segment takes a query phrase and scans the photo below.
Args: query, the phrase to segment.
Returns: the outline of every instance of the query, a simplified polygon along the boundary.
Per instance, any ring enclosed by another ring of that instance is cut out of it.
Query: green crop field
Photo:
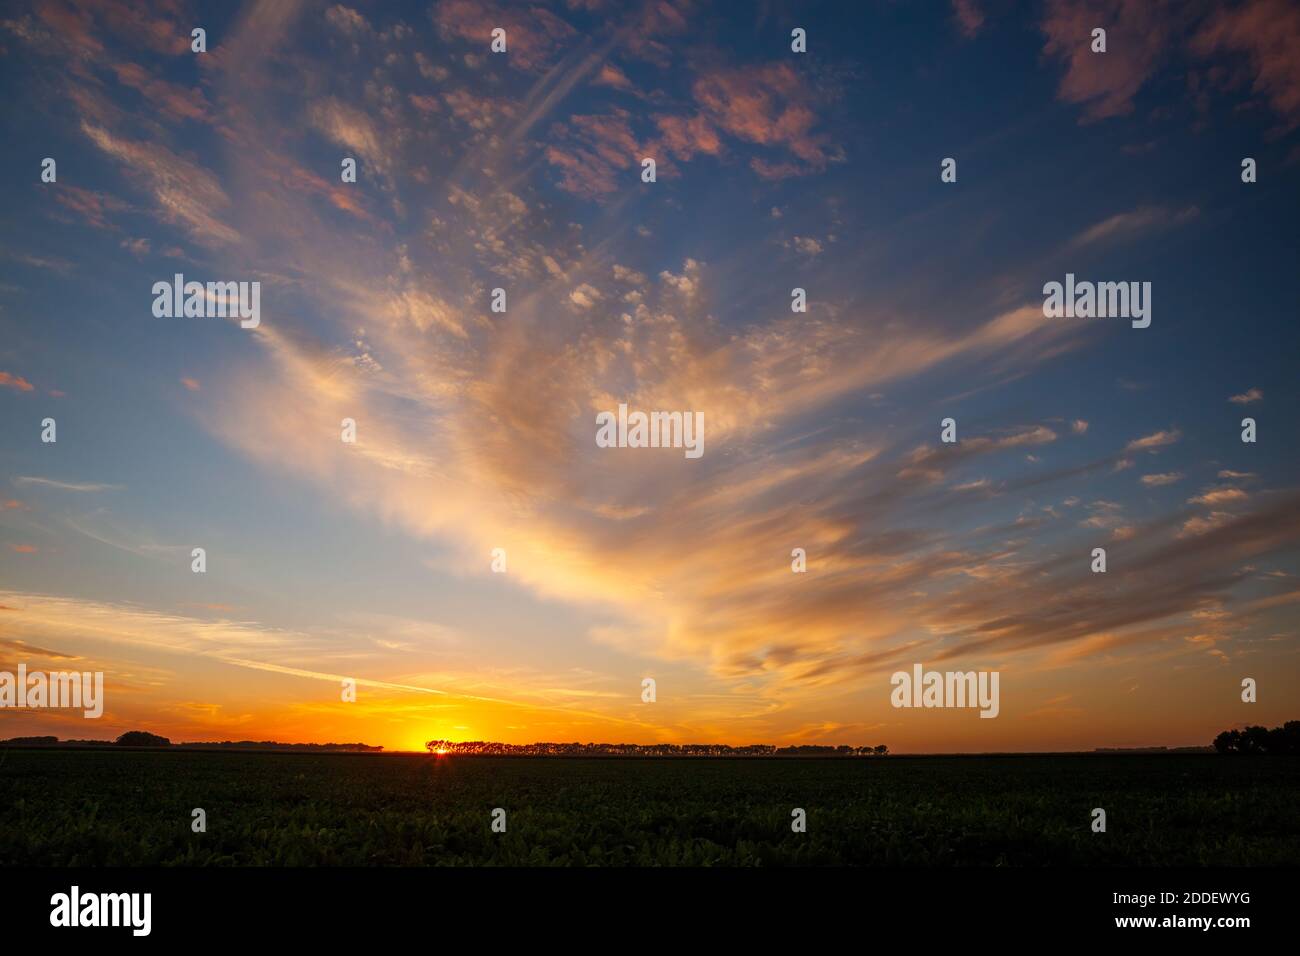
[[[510,758],[14,749],[0,755],[0,865],[906,865],[910,866],[1193,865],[1293,865],[1300,861],[1300,759],[1183,755],[944,757],[857,759],[644,759]],[[791,832],[791,809],[806,810],[807,832]],[[1107,832],[1091,832],[1092,809],[1106,809]],[[206,810],[207,832],[191,832],[192,809]],[[492,810],[506,810],[507,832],[491,832]]]

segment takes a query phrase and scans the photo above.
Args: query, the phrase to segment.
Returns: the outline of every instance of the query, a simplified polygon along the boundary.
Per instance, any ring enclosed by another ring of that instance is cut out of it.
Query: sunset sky
[[[897,753],[1206,744],[1223,728],[1299,718],[1300,357],[1300,6],[1288,0],[702,4],[686,0],[304,4],[50,0],[6,5],[0,24],[4,197],[0,204],[0,669],[104,671],[105,714],[0,710],[0,734],[103,738],[140,728],[181,740],[355,741],[413,750],[430,740],[888,744]],[[913,667],[1000,671],[1001,714],[891,708],[889,675]],[[706,452],[596,447],[594,416],[617,407],[704,412]],[[216,318],[154,318],[151,286],[181,272],[187,280],[261,282],[261,326]],[[1153,322],[1043,317],[1044,282],[1151,281]],[[1240,702],[1243,677],[1259,681],[1259,703]],[[939,443],[945,417],[957,420],[958,445]],[[1107,53],[1090,52],[1092,28],[1107,29]],[[1107,549],[1108,573],[1090,572],[1093,548]],[[190,52],[192,28],[206,29],[208,53]],[[792,573],[791,549],[807,549],[808,573]],[[507,29],[508,52],[489,52],[495,26]],[[807,314],[790,311],[793,287],[807,289]],[[207,573],[191,573],[192,548],[207,549]],[[957,183],[939,181],[944,157],[957,159]],[[656,158],[657,182],[641,182],[641,158]],[[1241,442],[1243,417],[1258,421],[1258,442]],[[357,443],[340,441],[341,419],[356,419]],[[793,28],[806,28],[808,53],[791,52]],[[1242,158],[1257,160],[1258,182],[1242,183]],[[358,680],[358,701],[341,701],[342,678]],[[489,311],[495,287],[508,292],[507,313]],[[357,183],[339,179],[346,156],[357,159]],[[57,182],[40,181],[44,157],[57,160]],[[57,420],[57,443],[40,441],[45,417]]]

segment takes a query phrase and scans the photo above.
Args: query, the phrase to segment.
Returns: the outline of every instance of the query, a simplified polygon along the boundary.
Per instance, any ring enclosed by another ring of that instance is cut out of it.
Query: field
[[[0,754],[0,865],[771,865],[846,864],[926,866],[1161,865],[1293,865],[1300,861],[1300,759],[1182,755],[943,757],[840,759],[718,759],[436,758],[419,755],[346,755],[14,749]],[[489,822],[496,806],[507,810],[507,832],[493,833]],[[807,810],[807,833],[791,832],[791,809]],[[1107,833],[1091,832],[1092,808],[1107,810]],[[191,832],[192,809],[206,810],[207,832]]]

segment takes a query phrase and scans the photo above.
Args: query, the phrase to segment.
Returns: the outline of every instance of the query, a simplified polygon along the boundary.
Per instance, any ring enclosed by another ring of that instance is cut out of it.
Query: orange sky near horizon
[[[105,710],[101,719],[85,719],[76,711],[0,710],[0,738],[53,734],[64,739],[110,739],[127,730],[145,730],[177,741],[272,740],[287,743],[363,743],[393,751],[420,751],[428,739],[487,740],[509,743],[558,742],[844,744],[887,744],[894,753],[1072,750],[1118,747],[1208,745],[1220,730],[1249,723],[1275,726],[1293,718],[1290,694],[1277,695],[1266,671],[1259,703],[1241,704],[1235,676],[1222,668],[1190,668],[1182,646],[1157,647],[1145,656],[1138,679],[1132,658],[1082,667],[1068,658],[1046,654],[1029,666],[1024,660],[1000,672],[1000,713],[994,721],[982,720],[975,709],[896,709],[890,705],[890,673],[882,671],[863,686],[831,688],[817,700],[755,713],[752,705],[715,697],[697,677],[657,677],[655,702],[642,702],[640,679],[620,692],[607,682],[603,691],[540,687],[530,679],[513,685],[494,674],[404,675],[396,679],[372,679],[358,672],[356,702],[343,701],[342,674],[255,662],[236,655],[255,636],[250,626],[51,599],[48,604],[0,591],[6,633],[25,633],[34,639],[6,643],[0,670],[16,670],[15,649],[30,670],[75,671],[111,657],[115,662],[105,673]],[[1188,697],[1223,703],[1187,713]],[[48,654],[44,642],[65,648],[64,654]],[[176,691],[204,686],[202,697]]]

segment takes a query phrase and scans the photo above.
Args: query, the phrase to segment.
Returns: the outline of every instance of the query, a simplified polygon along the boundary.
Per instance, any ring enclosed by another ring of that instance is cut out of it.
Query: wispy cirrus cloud
[[[1197,220],[1200,210],[1195,206],[1189,206],[1179,209],[1157,206],[1145,206],[1126,212],[1117,214],[1099,222],[1080,233],[1070,243],[1071,249],[1105,243],[1131,240],[1158,230],[1176,227]]]
[[[12,479],[14,484],[52,488],[58,490],[82,493],[89,493],[116,490],[121,490],[123,486],[114,484],[87,482],[72,482],[33,476],[17,476]]]
[[[102,151],[120,161],[126,174],[152,193],[156,214],[165,221],[185,229],[192,240],[206,247],[239,242],[240,234],[217,218],[217,212],[229,206],[230,201],[214,175],[196,164],[179,156],[160,144],[136,142],[115,135],[104,128],[83,122],[81,131]]]
[[[111,220],[113,215],[128,210],[129,204],[109,194],[81,188],[72,184],[64,184],[53,191],[53,198],[59,206],[74,213],[83,221],[93,227],[107,230],[116,228]]]

